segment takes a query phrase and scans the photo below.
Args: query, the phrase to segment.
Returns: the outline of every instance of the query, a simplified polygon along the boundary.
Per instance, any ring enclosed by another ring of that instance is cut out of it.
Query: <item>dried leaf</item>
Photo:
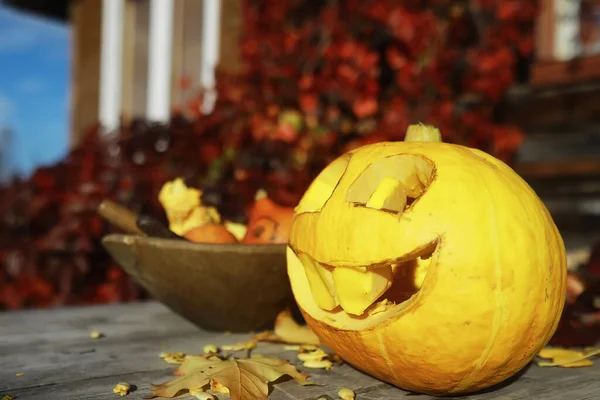
[[[289,309],[285,309],[279,313],[275,321],[274,332],[269,331],[265,331],[255,335],[254,340],[261,341],[294,344],[308,344],[319,345],[320,343],[319,339],[313,331],[307,326],[299,325],[293,318]]]
[[[222,350],[227,351],[234,351],[251,350],[255,348],[256,348],[257,341],[255,339],[244,342],[240,342],[232,345],[225,345],[221,347]]]
[[[228,394],[230,393],[229,389],[219,382],[214,380],[215,379],[211,379],[210,384],[210,390],[216,393],[221,393]]]
[[[117,394],[120,396],[125,396],[129,394],[131,388],[129,384],[125,382],[121,382],[117,384],[116,384],[114,388],[113,389],[113,393]]]
[[[299,352],[298,357],[301,361],[313,361],[322,360],[328,357],[328,353],[321,349],[319,349],[309,352]]]
[[[259,400],[268,400],[268,383],[276,380],[285,375],[290,376],[300,384],[305,385],[313,384],[307,380],[308,375],[300,372],[293,366],[280,359],[272,357],[263,357],[248,359],[236,359],[222,360],[216,357],[209,359],[199,356],[188,356],[176,372],[180,377],[155,387],[152,392],[153,397],[161,397],[172,398],[182,391],[188,390],[198,390],[210,385],[214,387],[221,386],[228,389],[232,400],[254,399]]]
[[[323,369],[327,370],[331,369],[333,365],[332,361],[325,359],[321,360],[308,360],[303,362],[303,366],[307,368],[319,369]]]
[[[320,344],[320,341],[316,334],[307,326],[301,326],[294,320],[289,309],[286,309],[278,314],[275,322],[274,333],[288,343],[293,344],[312,344],[316,345]]]
[[[343,400],[354,400],[355,398],[355,392],[352,390],[348,388],[342,387],[338,392],[338,396]]]
[[[161,352],[159,356],[166,362],[170,364],[174,364],[177,365],[182,364],[185,358],[185,353],[181,352],[172,353],[166,352]]]
[[[190,394],[199,400],[216,400],[215,397],[208,393],[201,391],[190,391]]]
[[[210,344],[209,345],[205,345],[203,348],[203,353],[208,354],[214,354],[219,353],[219,350],[217,346]]]
[[[600,354],[600,348],[593,348],[589,351],[581,351],[558,348],[545,348],[537,355],[541,358],[552,359],[552,362],[544,361],[538,361],[537,365],[541,367],[552,367],[557,366],[565,368],[583,367],[592,366],[593,362],[590,358],[599,354]]]
[[[267,330],[255,334],[257,335],[254,336],[254,340],[261,342],[268,342],[285,343],[282,338],[276,335],[271,331]]]
[[[100,332],[96,331],[92,331],[91,333],[90,331],[90,338],[94,339],[98,339],[103,337],[104,335]]]

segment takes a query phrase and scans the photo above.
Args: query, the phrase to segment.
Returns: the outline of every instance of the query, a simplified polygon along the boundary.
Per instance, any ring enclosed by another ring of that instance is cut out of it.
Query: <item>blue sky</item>
[[[28,14],[16,11],[0,4],[0,130],[5,127],[12,129],[12,136],[8,151],[8,165],[13,172],[26,177],[38,166],[55,162],[65,155],[68,147],[69,133],[70,42],[70,31],[69,26]],[[0,160],[2,166],[6,169],[6,161]]]

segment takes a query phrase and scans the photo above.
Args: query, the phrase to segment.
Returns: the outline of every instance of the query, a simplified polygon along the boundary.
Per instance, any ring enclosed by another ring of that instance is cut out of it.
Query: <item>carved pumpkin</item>
[[[565,299],[566,283],[566,259],[563,241],[548,211],[532,189],[507,165],[482,151],[457,145],[428,141],[424,126],[409,128],[414,141],[378,143],[356,149],[340,157],[323,170],[307,190],[295,211],[288,248],[288,273],[295,298],[308,324],[324,343],[356,368],[404,389],[434,395],[474,392],[496,384],[515,374],[534,358],[556,330]]]

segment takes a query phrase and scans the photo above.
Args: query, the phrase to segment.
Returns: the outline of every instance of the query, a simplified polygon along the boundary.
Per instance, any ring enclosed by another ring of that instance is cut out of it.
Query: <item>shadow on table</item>
[[[511,377],[502,382],[482,390],[475,392],[469,393],[462,395],[453,395],[452,397],[446,396],[440,396],[440,397],[448,400],[455,399],[462,399],[467,398],[470,396],[475,396],[489,393],[497,391],[501,389],[509,386],[518,380],[528,371],[532,364],[533,363],[528,363],[524,368]],[[422,396],[422,394],[416,393],[410,393],[406,396]]]

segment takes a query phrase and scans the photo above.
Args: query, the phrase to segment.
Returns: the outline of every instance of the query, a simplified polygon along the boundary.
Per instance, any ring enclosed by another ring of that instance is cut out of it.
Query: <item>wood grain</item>
[[[72,77],[71,83],[70,120],[71,124],[70,147],[76,147],[81,142],[88,129],[92,128],[98,121],[100,62],[101,34],[101,10],[102,2],[97,0],[70,1],[70,17],[72,29],[71,61]]]
[[[0,395],[9,394],[19,399],[36,400],[115,399],[112,389],[116,383],[123,381],[130,383],[134,389],[126,399],[142,399],[149,396],[151,385],[161,383],[171,378],[175,366],[167,364],[159,358],[159,353],[166,351],[182,351],[190,354],[199,353],[205,344],[225,345],[247,340],[251,334],[230,334],[201,331],[157,302],[148,302],[81,308],[71,308],[0,314]],[[278,356],[296,364],[299,369],[311,373],[311,380],[318,384],[306,388],[288,380],[274,385],[269,399],[280,400],[314,400],[321,396],[336,400],[339,388],[343,386],[355,390],[358,399],[383,400],[415,397],[421,400],[430,400],[435,398],[405,392],[363,374],[347,365],[336,367],[329,371],[305,369],[298,364],[294,351],[284,351],[281,345],[261,343],[255,353]],[[510,381],[486,392],[460,398],[469,400],[490,399],[498,400],[519,399],[568,400],[598,399],[600,391],[600,366],[597,362],[594,367],[571,369],[529,367],[521,374]],[[90,331],[101,331],[105,336],[99,339],[89,338]]]

